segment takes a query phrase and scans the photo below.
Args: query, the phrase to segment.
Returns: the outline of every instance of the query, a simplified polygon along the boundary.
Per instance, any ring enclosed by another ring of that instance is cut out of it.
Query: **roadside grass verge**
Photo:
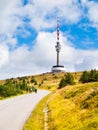
[[[49,93],[49,95],[43,98],[35,108],[33,112],[31,114],[29,118],[24,126],[23,130],[44,130],[44,112],[43,111],[46,105],[46,103],[50,95]]]

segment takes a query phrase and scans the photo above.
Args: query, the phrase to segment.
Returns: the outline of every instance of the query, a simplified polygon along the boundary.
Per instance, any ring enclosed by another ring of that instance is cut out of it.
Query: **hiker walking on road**
[[[35,88],[35,93],[37,93],[37,88]]]

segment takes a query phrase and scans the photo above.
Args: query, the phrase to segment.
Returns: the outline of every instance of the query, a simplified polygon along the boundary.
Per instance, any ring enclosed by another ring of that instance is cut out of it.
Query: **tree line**
[[[98,71],[95,70],[97,69],[92,69],[92,70],[88,72],[89,71],[83,71],[82,75],[80,77],[79,82],[84,83],[93,82],[97,82],[98,80]],[[68,85],[74,85],[75,83],[74,76],[70,73],[66,73],[62,78],[59,84],[58,89],[62,88]]]

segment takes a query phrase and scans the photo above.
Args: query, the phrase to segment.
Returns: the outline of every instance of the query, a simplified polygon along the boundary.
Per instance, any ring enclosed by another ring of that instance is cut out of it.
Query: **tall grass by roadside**
[[[46,103],[50,95],[47,96],[40,101],[40,102],[35,108],[30,117],[27,121],[25,125],[24,124],[24,129],[22,130],[44,130],[44,112],[43,111],[46,106]]]

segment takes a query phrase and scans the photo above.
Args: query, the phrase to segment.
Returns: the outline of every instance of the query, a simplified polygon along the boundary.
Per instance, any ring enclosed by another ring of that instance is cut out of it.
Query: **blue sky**
[[[59,0],[55,1],[51,0],[10,0],[4,0],[0,2],[0,79],[3,79],[28,75],[32,75],[41,73],[50,72],[52,67],[52,66],[56,64],[56,53],[55,49],[56,41],[56,31],[57,17],[61,18],[60,19],[60,41],[62,48],[60,54],[60,64],[65,66],[66,72],[84,71],[82,70],[98,69],[98,11],[98,0]]]

